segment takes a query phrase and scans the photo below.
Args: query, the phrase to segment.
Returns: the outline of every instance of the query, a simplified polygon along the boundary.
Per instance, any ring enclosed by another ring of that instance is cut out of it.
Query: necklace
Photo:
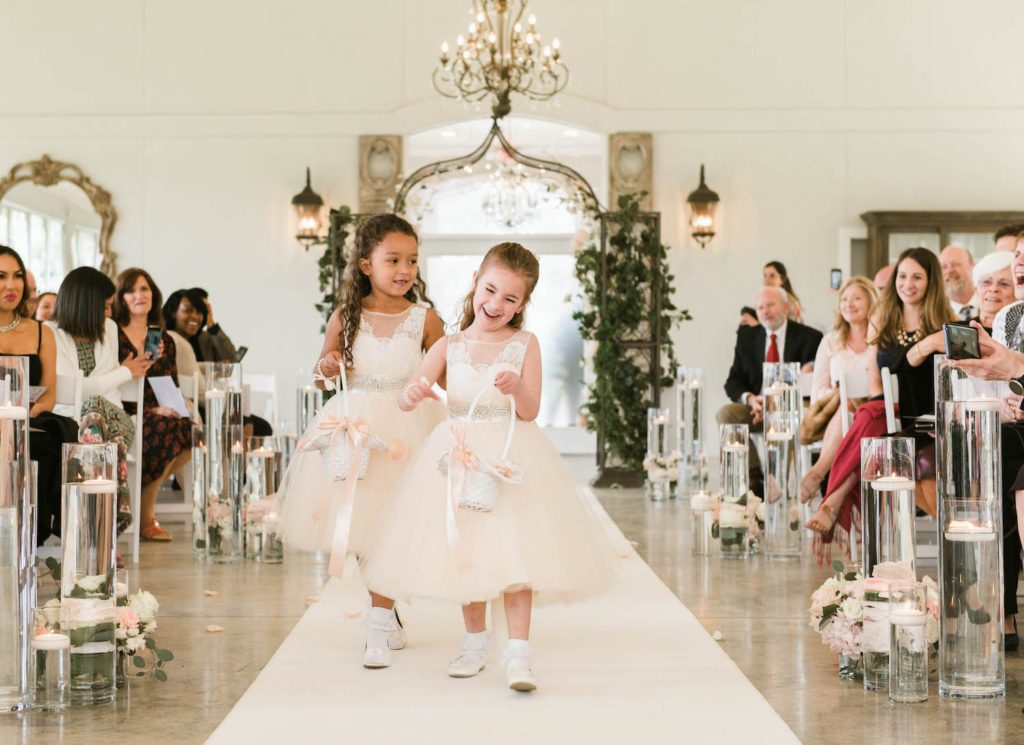
[[[0,333],[6,333],[11,331],[14,329],[20,324],[22,320],[22,316],[15,316],[14,320],[10,323],[6,325],[0,327]]]
[[[917,343],[923,338],[923,334],[920,328],[910,332],[905,331],[901,328],[897,332],[896,336],[899,346],[903,347],[907,347]]]

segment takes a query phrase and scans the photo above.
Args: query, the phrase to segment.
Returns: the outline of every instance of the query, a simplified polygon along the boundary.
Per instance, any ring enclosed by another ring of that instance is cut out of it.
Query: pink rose
[[[138,626],[140,619],[136,612],[127,606],[117,607],[116,616],[117,625],[130,630],[131,629]]]

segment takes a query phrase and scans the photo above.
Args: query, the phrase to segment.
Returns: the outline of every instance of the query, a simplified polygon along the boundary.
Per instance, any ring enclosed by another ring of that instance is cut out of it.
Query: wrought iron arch
[[[525,166],[539,171],[559,174],[580,191],[587,207],[601,214],[605,212],[595,192],[585,177],[573,168],[561,163],[528,155],[517,149],[510,143],[500,125],[498,118],[493,118],[490,130],[478,147],[466,155],[455,158],[435,162],[419,168],[403,181],[397,192],[394,204],[394,213],[402,214],[406,205],[406,200],[413,188],[432,178],[456,171],[475,164],[484,158],[496,140],[512,160]]]

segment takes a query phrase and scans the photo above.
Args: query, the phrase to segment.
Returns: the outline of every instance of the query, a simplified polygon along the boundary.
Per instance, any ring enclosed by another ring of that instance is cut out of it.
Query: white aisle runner
[[[209,743],[316,743],[480,745],[571,743],[735,743],[756,740],[759,745],[800,741],[688,610],[635,553],[595,500],[594,504],[623,553],[621,579],[609,593],[585,603],[535,609],[531,644],[539,690],[529,695],[507,690],[496,649],[486,669],[477,678],[458,680],[445,676],[446,660],[455,655],[462,624],[459,608],[441,603],[419,601],[399,608],[410,637],[407,648],[394,653],[391,669],[366,671],[360,665],[364,636],[365,591],[356,571],[343,582],[333,578],[211,738]]]

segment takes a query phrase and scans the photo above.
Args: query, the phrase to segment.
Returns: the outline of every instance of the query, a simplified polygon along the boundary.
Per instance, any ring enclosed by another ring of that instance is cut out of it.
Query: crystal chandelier
[[[505,228],[515,228],[533,216],[538,204],[537,194],[527,184],[527,176],[523,165],[514,161],[503,151],[499,151],[497,164],[488,163],[484,168],[490,171],[490,175],[484,187],[481,207],[484,213],[491,222]]]
[[[471,12],[475,18],[468,26],[468,37],[458,36],[453,55],[446,40],[441,46],[440,65],[433,73],[434,88],[444,96],[474,102],[493,94],[496,100],[492,108],[494,118],[499,119],[511,112],[510,95],[515,92],[536,100],[545,100],[564,89],[568,81],[568,70],[560,58],[560,46],[557,37],[549,46],[543,45],[536,27],[536,17],[530,14],[525,24],[521,21],[528,0],[474,0]]]

